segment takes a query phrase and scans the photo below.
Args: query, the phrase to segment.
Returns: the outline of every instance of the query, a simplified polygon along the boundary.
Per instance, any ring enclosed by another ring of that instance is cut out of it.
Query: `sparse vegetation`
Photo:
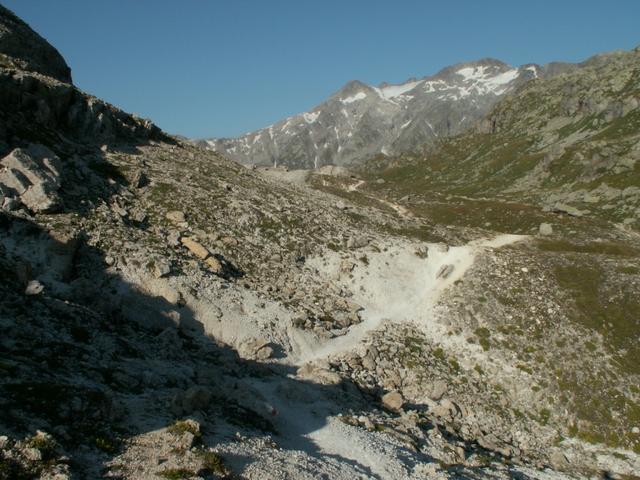
[[[206,450],[202,450],[198,452],[198,453],[202,460],[202,468],[205,472],[214,474],[219,475],[227,475],[229,471],[223,460],[219,455],[212,451]]]
[[[168,427],[167,431],[173,435],[179,436],[185,433],[190,433],[199,439],[202,435],[196,423],[192,421],[186,420],[178,420]]]
[[[189,479],[197,475],[197,473],[191,470],[183,468],[168,468],[156,473],[157,476],[163,478],[167,480],[182,480]]]

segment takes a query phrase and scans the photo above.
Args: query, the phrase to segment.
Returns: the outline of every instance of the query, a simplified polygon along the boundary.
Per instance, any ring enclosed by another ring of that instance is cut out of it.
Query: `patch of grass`
[[[454,373],[456,373],[456,374],[460,372],[461,368],[458,362],[455,358],[450,358],[449,360],[449,364]]]
[[[328,243],[327,244],[327,248],[335,252],[338,252],[342,250],[338,243],[330,242]]]
[[[617,359],[622,371],[633,374],[640,374],[640,364],[637,360],[640,356],[640,346],[638,340],[638,334],[639,320],[637,312],[640,312],[640,298],[633,294],[632,289],[619,285],[614,288],[605,287],[606,273],[602,267],[592,262],[574,259],[573,264],[558,266],[554,269],[554,274],[558,283],[565,291],[573,303],[571,319],[572,320],[603,335],[606,340],[605,344]],[[616,301],[608,301],[614,293]]]
[[[151,198],[157,203],[164,204],[173,197],[176,192],[176,188],[173,184],[162,182],[154,182],[154,183],[150,191]]]
[[[118,442],[114,439],[107,436],[96,436],[94,439],[94,443],[97,448],[102,451],[108,454],[114,454],[118,452],[119,448]]]
[[[488,351],[491,346],[490,337],[491,335],[489,330],[485,327],[478,327],[474,332],[478,338],[478,342],[484,351]]]
[[[440,347],[436,347],[436,348],[432,350],[432,353],[435,358],[441,361],[444,361],[445,359],[445,355],[444,350]]]
[[[169,480],[181,480],[188,479],[192,477],[196,476],[196,472],[188,469],[180,468],[169,468],[156,473],[156,476]]]
[[[640,268],[633,266],[623,266],[618,268],[618,272],[624,274],[632,275],[639,274],[640,272]]]
[[[227,475],[229,471],[222,458],[217,454],[215,452],[202,450],[198,452],[198,453],[202,460],[204,473],[210,473],[218,475]]]
[[[190,433],[194,435],[195,438],[201,438],[202,434],[197,426],[194,422],[183,420],[178,420],[167,428],[167,431],[173,435],[180,436],[186,433]]]
[[[56,442],[49,437],[38,435],[34,435],[25,441],[25,445],[30,448],[34,448],[39,450],[42,454],[44,458],[48,457],[52,454],[56,447]]]
[[[422,338],[409,335],[404,336],[404,343],[411,353],[422,353],[424,346],[424,341]]]
[[[517,368],[522,371],[531,375],[533,374],[533,370],[527,366],[523,364],[517,364],[516,367]]]
[[[626,244],[611,242],[593,242],[585,244],[578,244],[564,240],[538,239],[537,244],[538,248],[543,251],[554,252],[569,252],[595,254],[610,255],[614,255],[628,257],[636,257],[640,256],[640,249],[631,246]]]

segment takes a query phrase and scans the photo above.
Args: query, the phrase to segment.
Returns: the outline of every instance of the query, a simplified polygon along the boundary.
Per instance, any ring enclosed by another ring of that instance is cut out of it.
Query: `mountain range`
[[[286,166],[290,168],[318,168],[325,165],[355,166],[376,155],[392,156],[464,132],[486,115],[499,99],[531,80],[549,77],[578,68],[579,65],[557,62],[542,66],[533,63],[514,68],[496,59],[483,59],[478,61],[454,65],[443,69],[435,75],[418,79],[411,79],[399,85],[383,84],[377,87],[353,80],[328,99],[309,111],[287,118],[272,125],[236,138],[209,139],[200,144],[242,163],[266,166]]]

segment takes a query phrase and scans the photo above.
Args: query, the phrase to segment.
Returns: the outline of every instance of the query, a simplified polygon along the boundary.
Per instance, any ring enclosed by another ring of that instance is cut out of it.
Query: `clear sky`
[[[375,85],[383,81],[399,83],[410,77],[423,77],[451,64],[491,56],[511,64],[544,63],[555,60],[580,61],[593,54],[618,49],[630,49],[640,44],[640,0],[421,0],[0,0],[58,48],[71,67],[75,85],[128,111],[147,117],[169,132],[192,137],[236,136],[312,108],[353,78]]]

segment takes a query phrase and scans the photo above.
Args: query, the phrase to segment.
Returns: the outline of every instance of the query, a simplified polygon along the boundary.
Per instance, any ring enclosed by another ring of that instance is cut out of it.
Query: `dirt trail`
[[[293,351],[279,362],[285,367],[298,367],[312,361],[321,365],[328,359],[360,348],[370,333],[382,327],[386,322],[415,324],[434,335],[440,335],[438,328],[433,325],[435,308],[442,293],[467,272],[476,258],[486,253],[485,249],[498,247],[522,240],[524,236],[502,235],[495,238],[476,241],[463,246],[451,247],[441,244],[427,244],[398,239],[378,244],[379,249],[366,250],[368,263],[359,262],[357,267],[347,275],[341,268],[345,253],[330,252],[308,260],[309,266],[318,270],[318,281],[330,282],[352,293],[352,300],[363,307],[363,321],[349,330],[347,334],[322,342],[313,334],[293,327],[267,335],[274,341],[290,345]],[[336,395],[332,386],[315,387],[312,379],[299,377],[293,372],[289,375],[244,379],[255,394],[256,409],[262,406],[269,411],[278,433],[278,442],[289,451],[297,451],[306,458],[317,459],[332,473],[329,477],[344,480],[377,478],[382,479],[416,480],[424,478],[425,458],[422,454],[410,451],[398,440],[388,435],[344,424],[336,415],[358,407],[358,400]],[[225,321],[234,323],[233,337],[241,343],[245,333],[252,331],[257,325],[238,318],[225,317]],[[250,310],[256,309],[254,300],[244,295],[241,302]],[[274,307],[267,318],[284,318],[285,313]],[[364,252],[359,250],[350,252],[355,262]],[[213,319],[206,324],[217,325],[219,320]],[[258,327],[268,333],[267,323]],[[280,336],[288,337],[284,342],[277,341]],[[445,476],[429,478],[450,478]]]
[[[428,244],[428,258],[416,257],[416,248],[425,246],[407,242],[388,245],[381,253],[369,254],[369,266],[359,269],[353,277],[342,281],[354,294],[353,298],[365,308],[363,322],[351,328],[346,335],[331,340],[322,345],[315,345],[302,338],[292,342],[305,347],[285,360],[291,364],[300,366],[308,362],[319,361],[351,351],[359,346],[369,333],[379,328],[386,322],[413,322],[425,329],[429,328],[433,309],[443,291],[464,275],[486,248],[496,248],[523,240],[526,236],[503,235],[493,238],[472,242],[465,246],[448,248],[444,245]],[[275,422],[284,439],[314,455],[320,454],[345,459],[365,478],[392,478],[403,479],[424,478],[416,468],[415,459],[408,456],[406,450],[387,436],[345,425],[331,414],[332,402],[318,398],[305,398],[304,392],[283,391],[279,381],[274,379],[254,385],[279,412]],[[341,256],[337,255],[324,265],[319,259],[315,266],[325,275],[332,278],[339,276]],[[313,447],[300,447],[298,438],[305,437]]]
[[[384,204],[392,209],[402,217],[407,218],[414,218],[414,216],[408,209],[403,206],[385,199],[384,198],[374,197],[370,195],[364,195],[367,197],[378,201]],[[359,191],[360,187],[366,183],[364,180],[360,180],[356,183],[348,186],[347,189],[348,192],[352,192]]]

